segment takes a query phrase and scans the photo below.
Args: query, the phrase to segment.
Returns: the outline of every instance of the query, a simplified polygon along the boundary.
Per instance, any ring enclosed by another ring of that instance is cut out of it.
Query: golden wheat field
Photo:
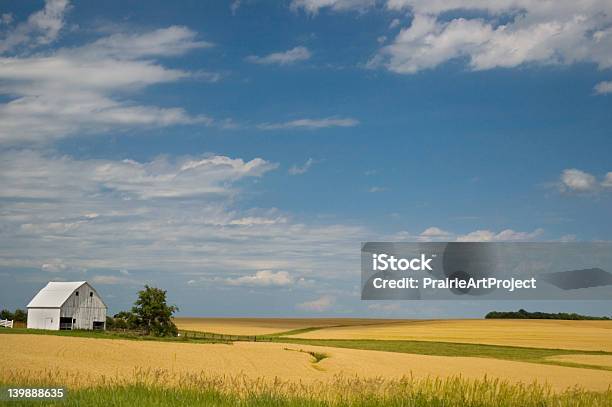
[[[311,318],[202,318],[178,317],[173,320],[180,330],[191,330],[195,331],[219,333],[230,335],[267,335],[287,331],[312,327],[328,327],[348,325],[355,326],[359,326],[375,324],[383,324],[397,322],[402,320],[342,318],[319,318],[315,319]]]
[[[602,366],[612,368],[612,356],[608,355],[560,355],[556,356],[550,357],[546,359],[553,361],[568,362],[584,364],[592,365],[597,366]]]
[[[368,339],[391,340],[412,340],[469,343],[544,348],[612,351],[612,321],[574,321],[552,320],[414,320],[410,321],[389,321],[376,325],[331,327],[298,334],[294,337],[314,339]]]
[[[417,378],[432,377],[441,378],[461,375],[465,378],[498,378],[512,382],[530,383],[535,381],[550,384],[554,390],[562,390],[576,385],[593,390],[606,390],[612,382],[612,371],[595,370],[481,358],[432,356],[276,343],[237,342],[231,345],[102,339],[23,334],[19,335],[0,335],[0,351],[4,358],[0,371],[0,379],[9,377],[17,372],[30,372],[34,375],[43,376],[44,370],[79,378],[80,382],[72,385],[95,384],[106,378],[121,377],[128,379],[134,376],[134,370],[151,369],[174,374],[200,373],[226,376],[243,375],[251,378],[282,379],[296,382],[307,382],[332,380],[339,375],[350,377],[370,378],[383,377],[388,379],[412,376]],[[313,364],[313,357],[304,351],[325,352],[329,357]]]

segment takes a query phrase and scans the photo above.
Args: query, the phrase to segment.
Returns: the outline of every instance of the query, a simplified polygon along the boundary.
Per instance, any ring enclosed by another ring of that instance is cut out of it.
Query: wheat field
[[[598,351],[612,351],[612,321],[574,321],[552,320],[503,320],[445,320],[389,321],[376,325],[331,327],[297,334],[293,337],[312,339],[368,339],[391,340],[411,340],[466,343],[559,349],[593,350]]]
[[[349,325],[352,326],[360,326],[376,324],[384,324],[398,322],[402,320],[376,319],[342,318],[206,318],[178,317],[173,319],[179,329],[206,332],[220,333],[230,335],[267,335],[281,332],[314,327],[329,327]]]
[[[72,374],[82,381],[73,385],[93,385],[110,378],[132,378],[136,369],[153,370],[175,374],[199,374],[229,376],[243,375],[251,379],[273,380],[279,378],[297,383],[308,383],[333,380],[337,375],[348,377],[398,379],[402,377],[425,378],[449,378],[459,376],[468,379],[496,378],[514,383],[546,382],[557,392],[577,385],[585,389],[601,391],[608,389],[612,382],[612,371],[596,370],[482,358],[434,356],[312,346],[294,344],[237,342],[233,344],[204,344],[67,337],[23,334],[19,335],[0,335],[0,353],[5,356],[0,369],[0,381],[7,381],[14,375],[26,372],[35,377],[42,376],[50,369],[63,374]],[[306,351],[324,352],[328,357],[316,363]]]
[[[559,355],[557,356],[550,357],[546,359],[553,361],[567,362],[592,365],[612,368],[612,356],[608,355]]]

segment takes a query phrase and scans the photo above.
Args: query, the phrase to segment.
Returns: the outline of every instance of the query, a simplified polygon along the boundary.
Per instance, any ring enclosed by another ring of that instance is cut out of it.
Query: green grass
[[[330,326],[326,326],[322,327],[308,327],[285,331],[275,333],[266,335],[265,336],[272,338],[295,335],[306,333],[326,328],[330,328]],[[335,327],[337,326],[332,326]]]
[[[612,355],[612,352],[533,348],[461,343],[391,340],[343,340],[321,339],[277,338],[275,342],[320,346],[404,353],[443,356],[479,357],[548,364],[572,367],[581,367],[602,370],[612,370],[610,367],[567,362],[553,361],[545,359],[553,356],[574,354],[587,355]]]
[[[460,378],[419,380],[408,378],[396,380],[345,378],[337,378],[330,383],[298,384],[276,381],[272,383],[259,381],[246,381],[239,378],[212,378],[195,376],[190,379],[185,377],[178,386],[168,386],[156,381],[151,382],[119,383],[100,385],[87,388],[68,389],[66,399],[62,401],[10,401],[11,406],[39,406],[43,405],[76,406],[226,406],[351,407],[372,407],[376,406],[403,407],[453,407],[457,406],[476,407],[600,407],[612,405],[612,391],[602,392],[591,392],[574,389],[560,394],[553,393],[549,388],[535,384],[528,385],[512,384],[497,380],[485,379],[473,381]],[[37,387],[46,386],[38,382]]]
[[[182,336],[180,337],[158,337],[138,334],[133,332],[114,331],[110,330],[103,331],[83,330],[65,330],[57,331],[33,329],[21,328],[15,328],[11,329],[0,329],[0,334],[8,334],[51,335],[56,336],[77,337],[103,339],[121,339],[126,340],[149,341],[180,342],[207,343],[231,343],[231,341],[219,338],[189,337]]]

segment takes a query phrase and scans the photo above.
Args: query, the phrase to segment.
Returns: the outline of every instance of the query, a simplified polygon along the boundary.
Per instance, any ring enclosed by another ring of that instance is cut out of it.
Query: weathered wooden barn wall
[[[106,316],[106,307],[96,292],[87,283],[71,294],[64,304],[61,309],[61,317],[72,317],[75,321],[72,329],[93,329],[93,321],[105,322]]]

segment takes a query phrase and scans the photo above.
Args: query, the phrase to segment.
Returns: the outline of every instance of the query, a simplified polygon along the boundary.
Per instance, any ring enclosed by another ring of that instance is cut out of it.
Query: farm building
[[[49,282],[28,304],[27,328],[52,330],[89,329],[105,329],[107,307],[95,289],[86,282]]]

